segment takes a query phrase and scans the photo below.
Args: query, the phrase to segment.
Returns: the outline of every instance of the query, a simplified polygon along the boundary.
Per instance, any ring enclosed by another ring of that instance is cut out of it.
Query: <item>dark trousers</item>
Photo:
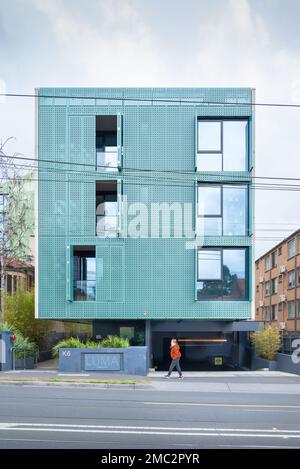
[[[173,359],[170,365],[168,375],[170,376],[175,367],[176,367],[176,368],[178,372],[180,377],[182,374],[182,373],[180,365],[180,358],[178,358],[174,360]]]

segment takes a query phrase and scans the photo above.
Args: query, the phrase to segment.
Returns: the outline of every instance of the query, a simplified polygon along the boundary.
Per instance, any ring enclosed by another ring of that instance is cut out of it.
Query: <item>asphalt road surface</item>
[[[222,378],[196,380],[188,379],[181,382],[177,380],[164,381],[160,379],[155,380],[152,387],[137,390],[121,388],[107,389],[27,385],[0,385],[0,449],[10,448],[81,448],[85,449],[98,448],[168,448],[173,449],[216,448],[300,448],[300,377],[278,377],[259,379],[248,377],[226,379]],[[221,383],[228,387],[227,392],[215,391]],[[251,388],[247,392],[247,384]]]

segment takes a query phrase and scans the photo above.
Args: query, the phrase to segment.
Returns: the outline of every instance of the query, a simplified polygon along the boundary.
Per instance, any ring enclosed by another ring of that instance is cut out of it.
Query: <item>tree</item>
[[[276,326],[270,325],[265,328],[252,334],[251,338],[253,343],[254,343],[257,355],[260,357],[271,361],[274,360],[281,347],[281,337],[279,328]]]
[[[16,330],[20,332],[23,336],[28,337],[30,341],[40,343],[47,334],[50,328],[50,321],[38,319],[35,318],[34,289],[28,292],[27,292],[20,288],[19,287],[14,295],[4,294],[3,308],[5,321],[9,324]]]
[[[25,170],[23,165],[17,161],[19,154],[15,153],[11,155],[6,154],[5,147],[11,139],[10,138],[0,143],[0,163],[1,185],[0,192],[2,195],[2,202],[0,208],[0,307],[0,319],[3,319],[2,297],[5,290],[5,276],[6,258],[13,257],[24,258],[27,247],[28,239],[27,233],[33,229],[33,221],[31,216],[31,212],[33,208],[29,195],[25,189],[26,185],[30,181],[32,174]]]

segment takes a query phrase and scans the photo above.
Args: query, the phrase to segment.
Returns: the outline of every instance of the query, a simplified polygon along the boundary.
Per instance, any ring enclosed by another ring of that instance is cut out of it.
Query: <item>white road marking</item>
[[[300,405],[288,405],[266,404],[236,404],[214,403],[200,403],[178,402],[164,402],[148,401],[144,401],[143,404],[148,405],[154,405],[177,406],[187,406],[210,407],[234,407],[241,408],[245,407],[262,408],[287,408],[300,409]]]
[[[181,436],[205,436],[242,437],[265,438],[280,438],[284,439],[295,438],[300,439],[300,430],[257,429],[221,428],[197,427],[181,427],[174,429],[174,427],[119,426],[105,425],[87,425],[65,424],[29,423],[22,423],[2,422],[0,425],[0,430],[9,431],[27,431],[78,433],[101,433],[124,434],[166,435]]]

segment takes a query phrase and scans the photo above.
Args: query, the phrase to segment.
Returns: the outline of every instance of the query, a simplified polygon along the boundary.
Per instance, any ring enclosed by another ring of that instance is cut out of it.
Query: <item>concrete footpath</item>
[[[0,385],[6,385],[10,384],[21,385],[83,387],[97,387],[101,388],[116,387],[139,389],[150,389],[163,392],[164,391],[216,393],[223,393],[284,394],[300,395],[300,376],[276,371],[235,371],[203,372],[185,372],[183,380],[179,380],[175,372],[169,380],[164,379],[165,372],[151,372],[146,376],[142,376],[96,372],[88,372],[74,373],[60,372],[56,369],[46,368],[39,367],[33,370],[21,370],[5,372],[0,372]]]

